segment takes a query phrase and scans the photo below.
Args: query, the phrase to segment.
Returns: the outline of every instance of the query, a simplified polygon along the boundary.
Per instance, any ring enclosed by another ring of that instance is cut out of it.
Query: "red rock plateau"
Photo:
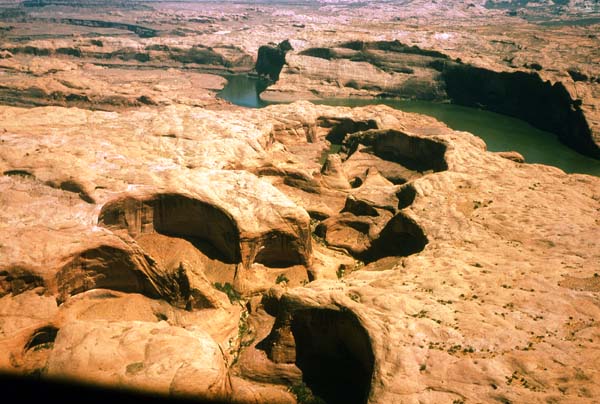
[[[331,1],[235,3],[30,0],[3,3],[0,11],[0,369],[7,378],[2,390],[18,391],[23,402],[55,383],[68,383],[57,399],[104,399],[104,394],[131,394],[131,401],[147,397],[233,403],[593,403],[600,397],[600,178],[524,162],[518,153],[488,151],[483,140],[467,132],[456,131],[430,117],[377,105],[356,108],[316,105],[306,100],[331,97],[384,97],[442,101],[481,107],[517,117],[558,135],[565,144],[591,157],[600,155],[600,5],[593,1]],[[291,47],[276,81],[262,95],[264,100],[297,101],[250,110],[217,98],[228,74],[253,72],[260,46],[287,40]],[[332,143],[342,144],[338,153],[330,149]]]

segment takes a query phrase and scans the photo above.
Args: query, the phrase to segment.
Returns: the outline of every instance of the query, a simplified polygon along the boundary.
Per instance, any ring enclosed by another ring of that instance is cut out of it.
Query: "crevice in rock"
[[[3,175],[10,176],[18,176],[30,178],[34,178],[34,175],[30,172],[26,170],[22,170],[17,169],[13,170],[8,170],[3,172]]]
[[[240,262],[239,239],[239,232],[234,221],[228,214],[216,207],[199,201],[182,197],[178,195],[163,195],[155,206],[154,225],[156,231],[167,235],[197,238],[213,245],[219,252],[226,263]]]
[[[95,204],[95,201],[84,188],[82,185],[75,181],[71,180],[68,180],[57,183],[50,181],[46,183],[48,185],[54,188],[60,189],[64,191],[73,193],[78,194],[81,199],[86,202],[91,204]]]
[[[45,281],[40,275],[35,274],[33,270],[19,266],[16,266],[0,270],[0,297],[4,296],[8,294],[17,295],[30,290],[40,287],[45,287]]]
[[[448,166],[444,156],[447,149],[447,145],[437,140],[421,137],[411,136],[399,131],[391,129],[385,130],[369,130],[352,134],[345,139],[344,143],[349,155],[355,152],[358,148],[360,144],[371,147],[367,151],[382,159],[396,163],[410,170],[421,173],[429,171],[437,172],[447,170]]]
[[[359,177],[354,177],[351,181],[350,179],[350,184],[352,188],[359,188],[363,183],[363,179],[362,179]]]
[[[400,188],[396,194],[396,196],[398,199],[398,210],[403,209],[409,206],[413,203],[415,199],[417,194],[416,190],[412,184],[406,184]]]
[[[301,55],[319,58],[327,60],[338,59],[347,59],[356,62],[368,62],[387,72],[395,72],[400,73],[411,74],[415,71],[409,66],[410,62],[415,63],[415,58],[410,58],[411,55],[423,57],[425,60],[432,59],[448,59],[447,55],[437,51],[422,49],[417,46],[408,46],[396,40],[394,41],[377,41],[373,42],[351,41],[338,44],[333,47],[318,47],[306,49],[299,53]],[[387,58],[383,58],[378,55],[384,52],[392,55]]]
[[[160,321],[168,321],[168,316],[166,314],[158,312],[154,312],[154,314],[157,320]]]
[[[588,81],[589,77],[584,73],[583,73],[576,69],[568,69],[567,72],[571,78],[575,81]]]
[[[352,188],[358,188],[365,182],[369,173],[375,169],[391,185],[398,185],[408,183],[429,173],[443,171],[448,169],[445,154],[447,146],[444,142],[433,138],[410,135],[397,130],[388,129],[384,130],[370,130],[349,134],[345,138],[341,153],[343,160],[342,166]]]
[[[150,279],[149,265],[142,257],[138,257],[127,251],[112,246],[104,245],[96,248],[88,249],[76,255],[56,274],[55,279],[59,295],[57,299],[58,303],[62,303],[70,296],[92,289],[107,289],[131,293],[139,293],[156,299],[160,294]],[[144,273],[144,266],[148,266],[147,270]]]
[[[178,287],[179,291],[178,295],[182,297],[185,304],[185,310],[192,310],[192,303],[190,299],[191,293],[190,282],[185,270],[185,269],[181,263],[173,275],[174,280],[174,284]]]
[[[149,38],[157,36],[159,34],[156,30],[138,25],[114,21],[106,21],[87,19],[67,18],[55,19],[49,19],[49,22],[55,22],[72,25],[80,26],[104,28],[108,28],[121,29],[133,32],[141,38]],[[45,2],[37,0],[29,0],[24,2],[24,6],[36,6]],[[46,22],[46,20],[42,18],[38,18],[38,21]]]
[[[397,40],[392,41],[377,41],[373,42],[351,41],[341,44],[340,47],[359,51],[369,50],[368,49],[392,52],[397,53],[411,54],[446,59],[449,57],[441,52],[423,49],[415,45],[410,46],[402,43]]]
[[[370,204],[365,201],[356,198],[351,195],[349,195],[346,199],[344,208],[342,209],[341,213],[345,212],[349,212],[357,216],[380,216],[376,208]]]
[[[293,364],[296,360],[296,347],[292,332],[291,333],[290,319],[291,319],[288,313],[283,315],[275,316],[275,321],[270,333],[256,345],[256,348],[265,352],[270,361],[280,364]]]
[[[119,298],[119,295],[116,294],[109,291],[105,291],[98,293],[89,295],[89,298],[94,300],[98,300],[111,299]]]
[[[342,249],[355,258],[368,263],[387,257],[394,256],[398,257],[411,255],[422,251],[429,241],[420,226],[412,219],[402,213],[397,214],[389,219],[391,215],[388,211],[386,216],[376,216],[362,215],[358,216],[349,212],[344,212],[337,216],[326,220],[318,224],[314,234],[324,240],[330,248],[337,248]],[[381,210],[377,213],[381,214],[387,211]]]
[[[36,330],[29,339],[27,343],[24,348],[26,350],[35,350],[46,349],[50,348],[53,344],[56,338],[58,331],[57,327],[50,326],[46,326]]]
[[[305,309],[296,311],[292,315],[290,326],[296,348],[296,356],[295,363],[302,371],[304,383],[310,388],[315,395],[322,398],[327,404],[362,404],[367,402],[371,388],[371,382],[374,366],[374,355],[368,334],[354,313],[347,310],[338,311],[329,309]]]
[[[371,262],[384,257],[393,256],[406,256],[417,253],[423,250],[428,243],[428,240],[420,226],[411,218],[402,213],[397,213],[386,225],[379,235],[379,237],[372,242],[371,247],[362,258],[364,262]]]
[[[300,254],[296,238],[289,235],[277,232],[271,232],[263,238],[260,243],[261,247],[254,258],[254,262],[273,268],[284,268],[299,264],[304,264],[305,258]]]
[[[327,60],[331,60],[337,56],[332,48],[318,47],[309,48],[299,52],[299,55],[312,57],[319,58]]]
[[[308,213],[312,220],[317,221],[321,221],[327,219],[329,216],[321,212],[313,210],[307,210]]]
[[[31,334],[23,348],[21,354],[13,358],[18,362],[20,370],[23,374],[38,378],[43,375],[53,348],[56,337],[59,330],[51,324],[37,329]]]
[[[348,118],[340,117],[323,117],[325,116],[317,118],[317,125],[322,128],[331,128],[326,136],[326,140],[334,144],[340,145],[347,134],[364,131],[371,129],[377,129],[378,127],[377,122],[373,119],[358,121]]]

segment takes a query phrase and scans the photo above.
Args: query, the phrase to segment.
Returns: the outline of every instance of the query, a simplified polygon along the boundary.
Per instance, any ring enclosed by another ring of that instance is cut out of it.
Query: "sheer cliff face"
[[[561,82],[553,83],[543,80],[538,73],[512,72],[499,73],[469,66],[462,66],[456,64],[443,68],[442,75],[448,97],[454,102],[464,105],[480,107],[522,119],[541,129],[558,134],[562,142],[583,154],[600,158],[600,145],[596,143],[596,133],[592,133],[593,114],[581,108],[581,100],[574,100]]]

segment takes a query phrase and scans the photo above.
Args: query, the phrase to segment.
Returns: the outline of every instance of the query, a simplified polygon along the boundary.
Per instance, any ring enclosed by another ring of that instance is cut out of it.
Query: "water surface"
[[[452,129],[470,132],[483,139],[489,151],[517,151],[523,155],[528,163],[539,163],[558,167],[568,173],[581,173],[600,176],[600,161],[580,154],[561,143],[555,134],[540,130],[521,120],[488,111],[451,104],[409,100],[405,101],[381,99],[370,100],[360,99],[338,99],[334,100],[323,100],[316,103],[338,106],[361,106],[375,104],[383,104],[407,112],[413,112],[431,116],[443,122]],[[259,108],[269,105],[258,97],[267,84],[255,78],[241,75],[227,77],[228,83],[219,96],[235,104],[247,107]]]
[[[266,88],[267,84],[263,81],[256,78],[240,74],[236,75],[223,76],[229,81],[219,94],[220,97],[234,104],[241,106],[253,108],[261,108],[266,106],[269,104],[259,99],[259,94]]]

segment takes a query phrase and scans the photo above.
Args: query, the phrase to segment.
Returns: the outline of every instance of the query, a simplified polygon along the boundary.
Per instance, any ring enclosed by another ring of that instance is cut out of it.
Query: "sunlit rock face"
[[[21,399],[42,391],[35,380],[68,382],[63,399],[80,390],[87,397],[101,397],[97,386],[112,397],[178,399],[233,403],[592,402],[600,393],[598,378],[598,327],[600,178],[567,174],[554,167],[526,163],[518,152],[490,153],[481,139],[449,128],[434,119],[381,106],[355,108],[320,106],[304,101],[258,109],[238,108],[215,96],[227,80],[214,74],[261,73],[256,58],[262,45],[278,42],[286,55],[277,81],[263,93],[264,98],[387,97],[451,100],[511,114],[564,134],[563,140],[592,154],[597,140],[598,42],[594,10],[578,2],[390,2],[238,5],[233,3],[91,3],[76,8],[68,1],[45,1],[1,8],[0,33],[0,371],[20,376],[5,383],[13,389],[18,380],[34,380],[19,392]]]

